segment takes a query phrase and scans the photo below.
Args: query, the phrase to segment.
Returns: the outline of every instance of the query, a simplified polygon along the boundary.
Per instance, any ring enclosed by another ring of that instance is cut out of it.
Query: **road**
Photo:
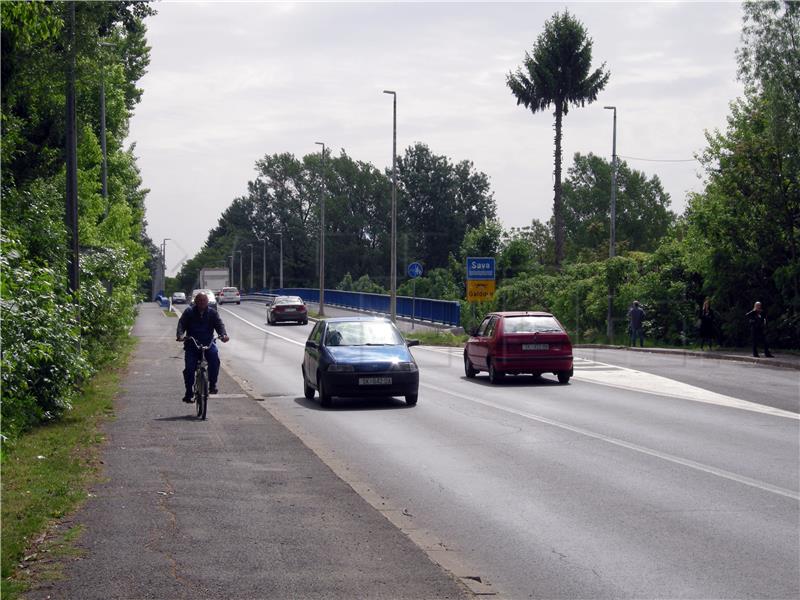
[[[424,548],[460,566],[504,598],[795,598],[800,596],[800,473],[798,372],[742,364],[594,350],[577,350],[576,373],[569,385],[559,386],[553,377],[513,379],[492,387],[484,376],[466,380],[459,349],[420,347],[413,349],[420,366],[420,399],[417,407],[407,407],[401,399],[337,399],[331,411],[303,398],[300,370],[303,345],[312,325],[267,327],[261,304],[245,303],[220,308],[232,339],[222,350],[223,364],[255,395],[266,399],[260,404],[308,445],[341,477]]]

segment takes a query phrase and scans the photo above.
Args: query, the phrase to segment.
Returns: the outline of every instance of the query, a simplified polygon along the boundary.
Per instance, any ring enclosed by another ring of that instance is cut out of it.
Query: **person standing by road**
[[[702,351],[706,342],[710,351],[712,349],[715,329],[716,316],[713,310],[710,306],[710,298],[707,297],[703,304],[698,317],[699,325],[700,347]]]
[[[766,316],[763,311],[761,302],[756,301],[752,310],[745,314],[748,319],[751,327],[752,345],[753,357],[759,357],[758,346],[763,344],[764,352],[764,356],[770,358],[774,357],[769,350],[766,335],[766,329],[767,321]]]
[[[637,338],[640,340],[640,346],[643,347],[644,343],[643,323],[645,316],[645,311],[640,306],[638,300],[634,300],[633,305],[628,312],[630,337],[630,346],[635,347]]]
[[[209,300],[207,295],[201,292],[195,296],[193,305],[184,310],[178,322],[175,340],[184,342],[185,360],[185,368],[183,372],[185,388],[184,402],[190,403],[194,402],[192,392],[197,364],[201,359],[201,352],[192,341],[185,336],[193,337],[199,345],[212,346],[205,352],[208,363],[209,387],[209,394],[218,394],[217,384],[220,367],[220,361],[216,345],[211,344],[215,331],[225,344],[229,341],[225,326],[216,310],[208,306]]]

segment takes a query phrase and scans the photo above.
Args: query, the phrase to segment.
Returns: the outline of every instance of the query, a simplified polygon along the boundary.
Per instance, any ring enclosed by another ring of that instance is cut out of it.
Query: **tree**
[[[559,268],[564,257],[565,230],[562,203],[561,173],[562,153],[562,119],[568,112],[570,106],[582,106],[595,101],[599,92],[605,87],[611,74],[603,70],[605,64],[591,72],[592,50],[593,43],[581,22],[565,10],[563,14],[557,13],[545,23],[545,30],[537,39],[531,53],[526,52],[523,66],[507,76],[507,84],[516,98],[518,105],[522,104],[534,114],[553,105],[555,121],[555,140],[554,199],[553,206],[555,249],[555,264]]]
[[[593,154],[583,155],[576,153],[564,184],[564,206],[566,237],[566,256],[572,260],[581,257],[591,260],[602,260],[608,253],[610,218],[609,192],[612,174],[611,163]],[[623,161],[618,165],[617,182],[616,241],[619,249],[649,252],[654,251],[676,217],[669,209],[670,197],[664,190],[657,175],[649,178],[642,172],[633,170]]]
[[[435,155],[426,144],[417,143],[407,149],[403,157],[398,157],[397,165],[398,177],[398,238],[406,248],[406,255],[411,259],[423,261],[427,268],[447,267],[450,253],[460,245],[468,229],[477,227],[487,219],[495,219],[496,206],[487,176],[481,172],[475,171],[472,161],[464,160],[454,164],[445,156]]]

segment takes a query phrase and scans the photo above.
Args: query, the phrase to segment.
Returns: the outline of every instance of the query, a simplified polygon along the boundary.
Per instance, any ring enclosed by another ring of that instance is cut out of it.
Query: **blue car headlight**
[[[353,372],[354,370],[353,366],[349,364],[330,364],[327,369],[328,372]]]
[[[400,362],[392,364],[392,370],[396,371],[405,372],[417,372],[418,370],[416,363],[412,362]]]

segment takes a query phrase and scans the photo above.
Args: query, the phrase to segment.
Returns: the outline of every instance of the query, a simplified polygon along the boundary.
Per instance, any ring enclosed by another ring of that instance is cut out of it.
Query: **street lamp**
[[[267,241],[266,237],[262,240],[258,240],[262,242],[262,290],[267,290],[266,273],[266,245]]]
[[[102,196],[106,204],[105,209],[106,215],[108,214],[107,193],[107,149],[105,91],[104,80],[104,56],[101,55],[101,59],[100,63],[101,69],[100,96],[100,124],[101,128],[100,137],[102,157]],[[104,47],[114,47],[114,44],[107,42],[99,42],[99,46]]]
[[[320,219],[320,243],[319,284],[320,288],[319,293],[319,315],[324,317],[324,268],[325,246],[325,144],[321,142],[314,142],[322,147],[322,183],[321,196]]]
[[[230,285],[233,286],[235,285],[234,278],[233,257],[234,259],[233,255],[227,255],[229,267],[230,281]]]
[[[244,283],[243,279],[242,268],[242,250],[238,250],[235,252],[239,254],[239,273],[240,277],[239,282],[239,288],[243,287],[243,283]]]
[[[280,236],[280,247],[279,268],[279,287],[282,291],[283,287],[283,233],[281,232],[277,234]]]
[[[615,257],[615,239],[616,205],[617,170],[616,137],[617,113],[615,106],[605,106],[604,109],[613,110],[613,131],[612,154],[612,180],[610,210],[610,227],[609,258]],[[613,285],[610,285],[608,299],[607,330],[607,335],[609,343],[613,343],[614,328],[613,325],[613,300],[614,292]]]
[[[396,285],[397,281],[396,264],[396,215],[397,211],[396,196],[396,115],[397,96],[396,92],[384,89],[383,93],[393,95],[393,137],[392,160],[392,188],[391,211],[391,225],[390,258],[391,262],[390,271],[390,318],[394,323],[396,320]]]
[[[164,238],[161,245],[161,262],[162,260],[161,269],[161,291],[165,291],[166,267],[165,253],[166,247],[166,241],[170,241],[172,238]]]
[[[253,280],[253,244],[248,244],[249,247],[251,251],[250,272],[250,290],[252,291],[254,287]]]

